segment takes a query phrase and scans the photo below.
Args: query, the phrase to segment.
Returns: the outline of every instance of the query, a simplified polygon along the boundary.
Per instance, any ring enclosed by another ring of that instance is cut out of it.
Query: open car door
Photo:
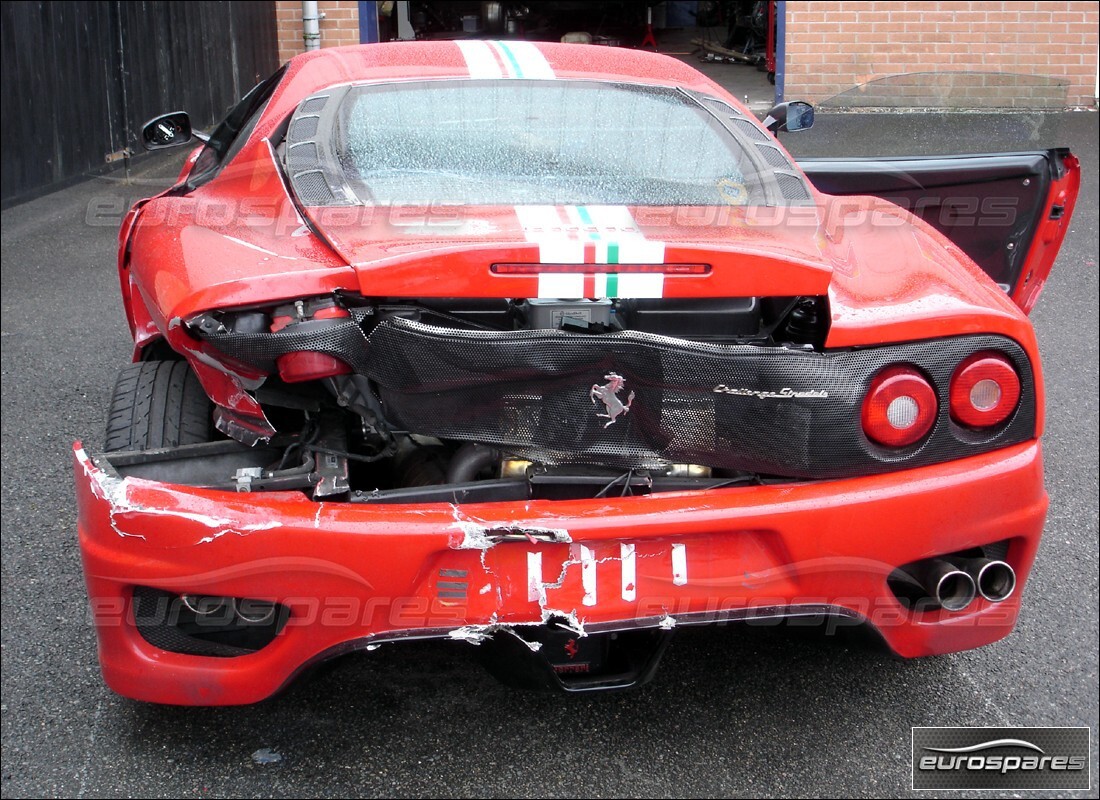
[[[1079,161],[1066,149],[999,154],[890,158],[851,158],[801,159],[798,163],[818,190],[831,195],[873,195],[894,203],[924,219],[960,247],[1011,296],[1026,314],[1032,309],[1050,272],[1068,226],[1080,184]]]

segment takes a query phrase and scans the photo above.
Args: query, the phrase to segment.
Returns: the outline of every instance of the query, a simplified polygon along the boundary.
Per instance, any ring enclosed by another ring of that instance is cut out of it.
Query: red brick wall
[[[358,2],[350,0],[319,0],[318,5],[319,10],[324,16],[319,25],[321,37],[321,46],[325,47],[359,44],[359,31]],[[279,59],[283,62],[304,51],[302,13],[302,4],[293,0],[276,0],[276,10],[278,31]]]
[[[1068,89],[1054,89],[1048,79],[1045,89],[1031,88],[1033,92],[1061,92],[1056,104],[1087,106],[1094,105],[1100,4],[1087,2],[821,2],[815,0],[787,0],[785,97],[817,102],[877,78],[908,73],[987,72],[1041,76],[1068,81]],[[942,83],[968,84],[954,93],[948,105],[981,107],[1030,104],[1023,89],[961,75],[944,75]],[[1033,105],[1051,105],[1050,98],[1036,98]]]

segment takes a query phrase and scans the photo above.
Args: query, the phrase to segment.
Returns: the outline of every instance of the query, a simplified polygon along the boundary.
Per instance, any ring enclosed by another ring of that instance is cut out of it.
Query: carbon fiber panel
[[[493,444],[519,457],[547,464],[586,463],[650,468],[669,463],[695,463],[789,477],[832,478],[869,474],[945,461],[1027,440],[1035,434],[1033,373],[1021,347],[1004,337],[978,336],[824,353],[745,345],[704,345],[632,331],[591,337],[558,331],[485,332],[438,328],[401,319],[383,321],[371,334],[367,375],[377,383],[389,423],[416,433]],[[883,366],[899,362],[917,365],[932,381],[941,400],[936,425],[921,443],[899,451],[875,446],[861,431],[860,408],[871,378]],[[949,418],[947,391],[952,370],[970,353],[986,349],[1002,351],[1014,362],[1021,377],[1022,399],[1012,418],[991,432],[977,433],[957,427]],[[605,401],[590,394],[595,386],[611,401],[630,405],[609,426]],[[612,373],[625,379],[618,391],[608,392]]]
[[[278,356],[295,351],[306,350],[329,354],[344,360],[357,372],[365,373],[368,340],[361,326],[364,314],[353,310],[351,318],[308,321],[291,325],[276,333],[204,332],[203,337],[224,353],[243,363],[251,365],[269,373],[277,372],[275,360]]]

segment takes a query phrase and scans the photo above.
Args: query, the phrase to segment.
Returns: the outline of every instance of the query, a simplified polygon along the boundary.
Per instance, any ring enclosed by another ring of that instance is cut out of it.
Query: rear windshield
[[[756,205],[781,199],[774,177],[752,146],[686,93],[667,88],[582,81],[469,80],[424,82],[352,87],[341,101],[335,120],[332,142],[344,180],[362,204],[438,203],[470,205],[596,205]]]

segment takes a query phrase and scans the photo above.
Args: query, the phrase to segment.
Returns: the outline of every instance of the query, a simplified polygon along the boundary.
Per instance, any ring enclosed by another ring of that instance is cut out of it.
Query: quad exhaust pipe
[[[977,589],[976,582],[970,574],[949,561],[942,559],[933,559],[921,563],[914,577],[924,590],[927,596],[935,601],[938,605],[946,610],[954,612],[962,611],[970,605],[976,597]]]
[[[249,625],[257,625],[269,622],[275,616],[275,605],[269,602],[242,598],[185,594],[180,596],[181,603],[200,619],[205,618],[216,624],[225,624],[235,619]]]
[[[1009,564],[1000,560],[984,558],[937,558],[922,561],[904,568],[903,573],[919,587],[925,602],[931,601],[948,611],[957,612],[965,610],[979,595],[990,602],[997,603],[1008,599],[1016,589],[1016,574]]]
[[[982,597],[991,602],[1001,602],[1009,598],[1016,589],[1016,576],[1012,567],[1005,561],[983,558],[969,560],[967,567],[968,571],[974,576],[978,591]]]

